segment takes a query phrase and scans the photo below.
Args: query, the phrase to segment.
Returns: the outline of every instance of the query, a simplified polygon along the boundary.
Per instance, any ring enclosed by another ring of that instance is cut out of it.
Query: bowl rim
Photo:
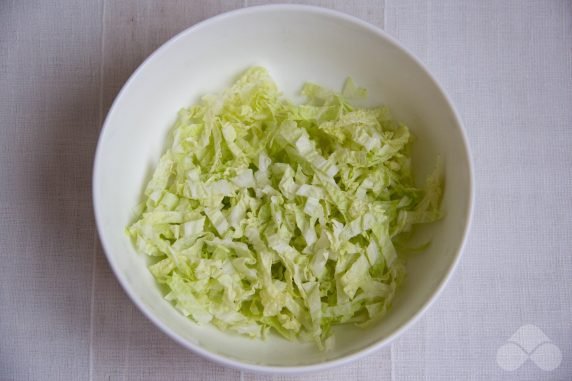
[[[440,295],[450,280],[461,259],[472,223],[475,199],[474,170],[471,151],[465,129],[461,119],[451,100],[436,79],[421,61],[408,50],[380,28],[354,16],[331,9],[317,6],[296,4],[273,4],[240,8],[222,13],[199,22],[185,29],[169,39],[147,57],[130,76],[114,99],[101,128],[95,153],[92,176],[92,193],[94,212],[98,236],[108,262],[115,276],[128,296],[144,315],[150,320],[164,333],[182,346],[207,359],[231,368],[265,374],[297,374],[320,371],[344,365],[364,357],[388,345],[418,322]],[[416,65],[429,79],[441,95],[452,114],[460,132],[468,165],[469,193],[466,218],[461,242],[444,276],[431,296],[426,300],[418,311],[387,337],[349,354],[334,359],[312,364],[288,366],[266,365],[245,362],[210,351],[197,344],[187,341],[158,319],[139,299],[129,285],[126,278],[120,271],[117,263],[112,255],[103,235],[98,195],[99,183],[98,173],[102,155],[102,145],[111,128],[108,124],[111,116],[114,112],[119,100],[140,74],[144,68],[177,41],[197,30],[230,18],[269,11],[290,11],[311,13],[336,19],[356,26],[374,34],[401,52]]]

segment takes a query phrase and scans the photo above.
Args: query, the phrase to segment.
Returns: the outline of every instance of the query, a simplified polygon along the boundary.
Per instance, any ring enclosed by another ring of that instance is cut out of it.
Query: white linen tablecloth
[[[90,192],[93,155],[102,120],[122,84],[145,57],[173,35],[199,21],[222,12],[268,1],[238,0],[201,1],[105,0],[54,0],[48,1],[0,0],[0,380],[341,380],[572,380],[572,2],[563,0],[455,1],[379,0],[347,1],[341,0],[304,2],[344,11],[385,29],[425,63],[451,96],[463,118],[474,156],[476,188],[476,204],[473,227],[461,263],[446,290],[426,315],[389,347],[351,365],[326,372],[296,377],[261,376],[222,367],[203,359],[174,343],[144,318],[119,287],[106,262],[95,231]]]

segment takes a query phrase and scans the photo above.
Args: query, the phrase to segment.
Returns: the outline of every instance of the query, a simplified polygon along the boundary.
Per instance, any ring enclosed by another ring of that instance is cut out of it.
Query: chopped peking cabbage
[[[172,145],[161,158],[144,192],[145,199],[141,215],[126,229],[138,251],[153,257],[150,273],[168,290],[166,297],[182,313],[198,323],[210,323],[222,330],[229,330],[251,337],[265,337],[271,330],[291,340],[314,341],[321,349],[329,340],[332,326],[345,323],[364,324],[385,314],[404,275],[404,267],[394,245],[396,237],[410,230],[413,224],[433,222],[441,217],[440,206],[442,183],[439,164],[423,188],[415,187],[410,166],[410,147],[413,139],[407,127],[393,120],[387,107],[357,108],[347,102],[367,95],[348,78],[341,94],[311,83],[305,84],[301,92],[308,102],[298,105],[285,100],[265,68],[254,67],[247,70],[232,87],[217,95],[203,97],[200,103],[180,111],[172,133]]]

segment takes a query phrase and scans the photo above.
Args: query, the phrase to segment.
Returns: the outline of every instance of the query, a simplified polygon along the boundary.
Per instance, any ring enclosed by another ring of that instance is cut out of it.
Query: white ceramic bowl
[[[356,18],[321,8],[293,5],[279,5],[247,8],[220,15],[189,28],[170,40],[148,58],[129,79],[117,97],[105,121],[96,152],[93,180],[94,207],[100,238],[112,269],[135,304],[162,330],[184,346],[208,358],[233,367],[262,372],[293,373],[323,369],[352,361],[381,347],[406,330],[432,303],[444,286],[459,259],[471,218],[473,192],[471,162],[466,139],[459,118],[449,100],[434,79],[416,59],[380,30]],[[371,104],[388,104],[395,116],[409,126],[417,138],[414,148],[414,167],[421,179],[432,169],[438,154],[444,158],[446,183],[443,205],[446,217],[441,221],[419,230],[418,236],[432,237],[432,245],[425,253],[411,257],[407,265],[408,277],[389,314],[378,324],[366,329],[344,326],[336,330],[336,346],[332,351],[319,352],[313,344],[291,343],[275,336],[264,341],[249,339],[221,332],[211,326],[199,326],[183,316],[164,299],[147,269],[144,256],[136,254],[124,231],[140,198],[142,189],[163,150],[167,134],[180,108],[189,106],[204,94],[220,90],[227,86],[245,69],[253,65],[262,65],[268,69],[287,97],[295,97],[302,84],[308,79],[338,90],[347,76],[369,89]]]

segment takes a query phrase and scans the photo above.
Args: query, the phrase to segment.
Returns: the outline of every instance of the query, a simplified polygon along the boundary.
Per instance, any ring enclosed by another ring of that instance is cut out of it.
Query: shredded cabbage
[[[254,67],[246,71],[233,86],[218,95],[206,96],[198,104],[180,111],[173,132],[171,148],[162,156],[152,177],[144,190],[145,200],[140,217],[126,229],[137,250],[152,257],[150,272],[168,291],[166,298],[182,313],[198,323],[210,323],[223,330],[229,330],[252,337],[264,337],[272,330],[291,340],[315,341],[321,349],[331,335],[332,326],[345,323],[365,324],[386,314],[404,274],[404,267],[394,244],[399,234],[410,231],[413,224],[431,222],[440,218],[441,180],[440,165],[429,178],[424,188],[416,187],[411,174],[410,149],[412,138],[407,127],[393,120],[387,107],[356,108],[347,101],[365,97],[367,92],[348,78],[341,94],[311,83],[305,84],[301,92],[307,99],[306,103],[298,105],[285,100],[264,68]]]

